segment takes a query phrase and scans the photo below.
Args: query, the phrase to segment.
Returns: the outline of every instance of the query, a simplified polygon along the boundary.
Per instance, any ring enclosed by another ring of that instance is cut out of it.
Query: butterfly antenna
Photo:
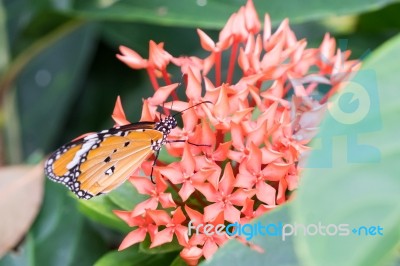
[[[188,110],[197,106],[201,104],[207,103],[212,104],[212,102],[210,101],[205,101],[198,103],[181,111],[173,115],[172,117],[176,117],[175,116],[180,114],[187,110]]]

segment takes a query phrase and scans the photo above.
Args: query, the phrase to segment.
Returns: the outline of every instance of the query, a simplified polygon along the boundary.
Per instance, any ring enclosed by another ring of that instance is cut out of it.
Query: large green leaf
[[[94,266],[111,266],[115,265],[122,266],[140,265],[147,266],[167,265],[173,260],[177,253],[152,254],[141,253],[137,245],[122,251],[112,251],[107,253],[96,262]]]
[[[238,10],[240,6],[244,5],[247,1],[226,1],[218,0],[196,1],[182,1],[176,0],[162,1],[158,0],[140,1],[131,0],[119,1],[107,1],[91,0],[89,1],[76,1],[75,6],[62,9],[64,12],[95,19],[121,21],[138,21],[166,25],[190,26],[208,28],[218,28],[224,25],[230,15]],[[316,0],[297,0],[288,2],[276,0],[267,1],[255,0],[254,2],[258,12],[262,19],[265,12],[270,13],[274,23],[277,24],[287,17],[296,22],[301,22],[319,19],[334,15],[357,14],[369,10],[377,9],[395,1],[367,0],[344,0],[324,2]]]
[[[138,52],[144,57],[148,57],[149,49],[149,40],[152,40],[157,43],[164,42],[164,48],[171,54],[175,56],[188,55],[197,55],[199,50],[202,50],[196,30],[192,28],[172,27],[168,27],[135,22],[110,22],[106,21],[101,24],[104,36],[108,43],[115,47],[122,45],[128,46]],[[217,35],[215,31],[206,31],[212,38],[216,39]],[[179,39],[175,37],[179,35]],[[178,78],[181,78],[179,74]]]
[[[94,221],[100,223],[109,227],[125,233],[129,232],[131,230],[129,226],[123,221],[116,216],[113,212],[113,210],[120,210],[121,208],[113,203],[107,196],[100,196],[87,201],[79,200],[79,209],[88,217]]]
[[[93,44],[95,29],[89,25],[81,26],[77,23],[57,29],[61,32],[53,33],[60,38],[49,46],[46,42],[37,43],[38,46],[45,46],[39,55],[27,62],[17,80],[18,92],[18,99],[21,115],[22,133],[25,156],[29,154],[39,147],[43,149],[48,150],[59,133],[60,133],[62,120],[66,113],[66,109],[71,106],[71,101],[75,99],[80,89],[81,80],[85,74],[93,48]],[[29,56],[31,54],[25,54],[19,57]],[[21,60],[15,62],[15,64],[20,64]]]
[[[139,251],[148,254],[159,254],[168,253],[176,251],[181,251],[183,248],[178,242],[176,237],[174,236],[173,240],[171,242],[163,244],[163,245],[152,248],[150,248],[151,243],[152,243],[149,236],[147,235],[144,241],[139,244]]]
[[[6,28],[6,13],[2,4],[1,2],[0,5],[0,76],[2,75],[8,65],[9,61],[9,55],[8,38]]]
[[[400,241],[400,177],[400,143],[397,139],[400,131],[399,121],[400,107],[398,102],[400,78],[398,74],[398,67],[400,60],[400,34],[372,53],[365,63],[362,69],[343,91],[349,91],[349,93],[338,96],[339,107],[343,110],[331,109],[326,118],[320,133],[320,140],[315,147],[320,147],[312,153],[309,164],[316,168],[308,168],[304,175],[293,207],[295,220],[300,224],[347,224],[350,231],[348,236],[309,236],[299,235],[296,239],[296,249],[304,265],[377,265],[390,258]],[[367,233],[359,227],[383,227],[382,235],[373,229]],[[334,232],[333,225],[330,232]]]

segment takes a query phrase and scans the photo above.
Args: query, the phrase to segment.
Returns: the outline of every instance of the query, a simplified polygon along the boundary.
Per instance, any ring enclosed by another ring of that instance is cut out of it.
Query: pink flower
[[[202,230],[188,238],[187,224],[217,226],[217,224],[238,223],[247,223],[290,199],[291,191],[297,190],[304,160],[309,150],[308,145],[316,134],[325,112],[327,99],[340,88],[341,82],[349,78],[360,66],[359,61],[348,60],[351,51],[336,50],[336,41],[327,33],[318,48],[308,48],[306,39],[298,40],[286,18],[273,33],[269,15],[265,13],[263,29],[252,1],[248,0],[246,5],[232,14],[216,40],[211,39],[207,33],[199,29],[200,46],[209,54],[203,58],[174,56],[164,50],[163,43],[149,42],[149,59],[145,59],[130,49],[121,45],[119,59],[133,69],[146,69],[155,92],[143,101],[141,121],[156,121],[161,117],[190,108],[182,113],[182,125],[172,130],[168,137],[170,141],[181,140],[164,146],[170,156],[179,158],[173,163],[158,162],[154,169],[155,185],[146,177],[132,176],[130,180],[140,193],[148,195],[148,199],[136,205],[132,211],[115,211],[116,215],[135,228],[124,240],[120,249],[141,241],[149,233],[153,247],[169,242],[176,236],[182,248],[180,255],[190,265],[196,265],[202,257],[209,259],[227,239],[226,235],[208,235]],[[185,97],[178,97],[176,91],[182,88],[171,82],[169,69],[176,67],[180,69],[186,85]],[[117,125],[128,124],[119,97],[112,116]],[[153,157],[142,164],[142,169],[147,176],[151,173]],[[318,91],[320,85],[330,88],[326,94]],[[222,59],[223,54],[228,56],[228,62],[224,66]],[[246,242],[252,249],[261,250],[256,245]],[[156,112],[159,105],[164,107],[162,113]],[[191,107],[207,100],[213,104],[202,104]],[[170,208],[174,208],[174,213],[170,216]]]
[[[224,212],[224,219],[229,222],[233,223],[240,220],[240,211],[234,206],[243,206],[246,198],[250,198],[254,195],[255,191],[251,190],[238,189],[234,190],[235,177],[230,163],[229,162],[226,166],[223,174],[217,188],[214,188],[211,183],[206,183],[198,184],[197,188],[206,198],[211,204],[204,208],[204,214],[206,220],[214,220],[218,216],[220,212]]]
[[[156,177],[156,184],[153,184],[148,178],[136,176],[131,176],[130,181],[136,188],[140,194],[145,194],[150,196],[150,198],[136,205],[132,212],[133,217],[140,215],[144,213],[148,210],[155,210],[158,206],[160,202],[163,208],[176,207],[176,205],[172,197],[171,193],[166,193],[165,191],[168,186],[166,182],[161,178],[159,174],[155,170],[154,174]]]
[[[153,220],[157,226],[166,226],[163,230],[158,232],[154,236],[150,248],[158,246],[172,241],[174,234],[177,238],[180,245],[185,246],[188,242],[188,234],[186,226],[181,225],[186,219],[186,217],[179,206],[173,213],[172,219],[165,211],[161,210],[149,210],[148,214]]]
[[[205,182],[212,173],[216,171],[216,169],[196,169],[196,162],[190,151],[188,142],[187,144],[186,142],[183,155],[180,163],[173,163],[166,167],[158,167],[159,172],[170,180],[174,184],[182,184],[181,188],[178,193],[183,201],[186,201],[190,196],[196,189],[196,184],[200,184]]]
[[[194,226],[198,226],[202,225],[199,231],[202,234],[192,233],[194,235],[190,238],[189,243],[192,246],[201,246],[203,255],[207,259],[211,257],[218,249],[218,247],[224,244],[228,239],[228,237],[226,233],[220,235],[214,232],[210,235],[204,233],[204,229],[208,224],[213,226],[214,229],[219,225],[223,225],[224,221],[223,212],[219,213],[213,220],[208,220],[199,212],[192,209],[185,205],[185,209],[188,215]]]
[[[131,227],[138,227],[131,232],[125,237],[118,250],[122,250],[130,246],[140,242],[145,241],[144,240],[148,232],[153,241],[155,235],[157,231],[157,227],[153,221],[147,213],[138,216],[132,217],[131,212],[127,211],[117,211],[113,211],[117,216],[123,220]]]

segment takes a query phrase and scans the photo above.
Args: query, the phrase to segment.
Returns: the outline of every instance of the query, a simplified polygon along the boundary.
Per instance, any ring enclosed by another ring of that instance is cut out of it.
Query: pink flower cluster
[[[329,96],[338,90],[341,82],[359,68],[358,61],[348,60],[351,52],[336,50],[335,40],[326,34],[319,48],[307,48],[306,39],[298,40],[285,19],[273,34],[269,15],[265,14],[263,30],[251,0],[231,16],[219,35],[217,43],[201,30],[197,30],[202,48],[210,53],[205,59],[194,57],[175,57],[164,50],[163,43],[157,44],[150,40],[149,59],[144,59],[131,49],[122,46],[118,58],[133,69],[146,69],[155,92],[153,96],[144,100],[141,121],[154,121],[162,115],[157,112],[157,107],[164,106],[164,113],[169,115],[171,105],[174,111],[179,111],[204,101],[209,101],[214,104],[203,104],[182,113],[183,127],[174,129],[169,138],[210,145],[199,146],[182,143],[169,144],[165,147],[170,155],[181,159],[168,165],[160,161],[154,169],[155,185],[147,177],[131,176],[130,181],[139,193],[148,195],[148,199],[142,202],[129,211],[114,211],[118,216],[135,229],[126,236],[120,247],[120,250],[142,241],[149,235],[152,248],[172,241],[174,236],[182,247],[181,256],[189,265],[195,265],[203,256],[207,259],[229,239],[227,235],[192,234],[189,239],[187,225],[190,220],[194,225],[203,224],[245,223],[287,201],[298,186],[301,159],[323,116]],[[175,91],[178,85],[171,82],[168,70],[171,66],[179,67],[185,78],[186,99],[179,99]],[[127,123],[119,98],[112,118],[120,125]],[[142,164],[142,170],[149,176],[154,158]],[[320,84],[331,87],[326,95],[318,95],[317,89]],[[222,65],[222,53],[228,53],[229,59],[227,66]],[[166,103],[171,96],[173,103]]]

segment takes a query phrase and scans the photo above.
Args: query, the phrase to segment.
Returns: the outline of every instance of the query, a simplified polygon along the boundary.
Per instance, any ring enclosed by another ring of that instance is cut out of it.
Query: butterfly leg
[[[152,165],[150,177],[153,184],[155,184],[153,177],[153,173],[154,167],[156,164],[159,154],[160,150],[157,150],[155,154],[155,158],[153,162],[153,165]]]

